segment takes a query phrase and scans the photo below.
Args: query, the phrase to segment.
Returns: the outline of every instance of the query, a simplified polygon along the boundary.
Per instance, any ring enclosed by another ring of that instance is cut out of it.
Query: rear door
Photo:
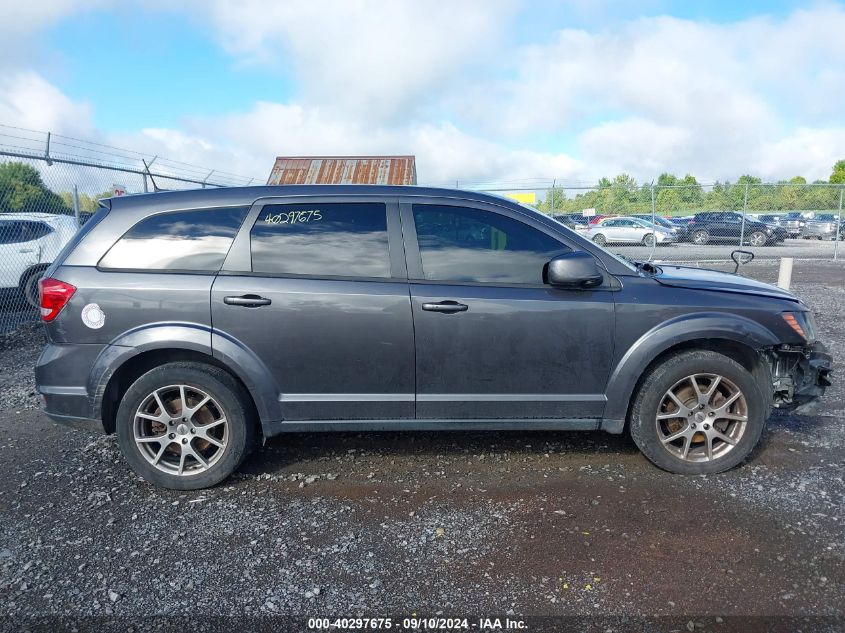
[[[414,336],[397,201],[371,196],[330,196],[265,199],[255,203],[211,291],[213,332],[236,342],[259,360],[276,382],[283,419],[292,421],[410,419],[414,418]]]
[[[588,290],[556,289],[544,283],[544,267],[553,256],[573,250],[563,237],[517,211],[482,202],[419,198],[403,199],[401,209],[414,318],[416,354],[417,418],[431,419],[584,418],[586,427],[603,413],[604,391],[610,368],[614,319],[613,293],[610,284]]]

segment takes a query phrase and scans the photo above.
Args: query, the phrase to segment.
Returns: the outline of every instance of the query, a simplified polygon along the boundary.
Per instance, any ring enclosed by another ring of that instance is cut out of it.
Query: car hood
[[[758,295],[795,301],[799,301],[795,295],[778,287],[734,274],[697,268],[659,264],[660,273],[654,275],[654,279],[663,285],[675,287]]]

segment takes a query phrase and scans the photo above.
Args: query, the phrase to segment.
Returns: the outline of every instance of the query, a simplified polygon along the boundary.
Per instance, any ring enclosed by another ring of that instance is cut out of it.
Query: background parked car
[[[677,238],[669,231],[648,221],[633,217],[618,217],[603,219],[591,227],[585,236],[600,245],[611,243],[622,244],[643,244],[649,246],[656,244],[669,244],[675,242]]]
[[[639,218],[648,222],[653,222],[658,226],[663,228],[675,237],[676,241],[678,241],[682,232],[681,228],[668,219],[658,215],[653,216],[644,214],[637,214],[631,217]]]
[[[39,306],[37,281],[77,230],[75,218],[68,216],[43,213],[0,213],[0,259],[4,264],[0,269],[0,289],[20,289],[31,306]]]
[[[807,221],[803,216],[801,212],[789,212],[780,217],[780,226],[786,229],[790,237],[794,238],[799,236],[806,225]]]
[[[830,213],[826,214],[818,214],[813,218],[807,221],[801,232],[801,237],[808,239],[830,239],[832,240],[836,238],[836,232],[839,221],[838,215]],[[845,220],[840,227],[840,239],[845,238]]]
[[[788,234],[785,228],[753,220],[746,217],[744,223],[742,215],[736,212],[703,212],[695,215],[687,227],[686,234],[686,239],[696,244],[701,245],[717,242],[739,242],[741,235],[744,242],[752,246],[759,246],[772,245],[784,241]]]
[[[572,228],[582,234],[584,234],[588,231],[589,227],[588,219],[581,214],[561,214],[553,216],[554,219],[560,221],[570,228]]]

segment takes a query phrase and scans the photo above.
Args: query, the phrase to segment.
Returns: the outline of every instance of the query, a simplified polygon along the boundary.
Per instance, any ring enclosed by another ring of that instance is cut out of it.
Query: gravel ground
[[[730,620],[730,616],[827,616],[835,619],[792,622],[786,630],[841,630],[845,613],[844,447],[845,391],[840,377],[828,392],[816,417],[774,414],[762,444],[746,464],[719,476],[671,476],[649,465],[627,438],[597,433],[438,433],[298,434],[274,438],[229,481],[211,490],[187,493],[155,489],[130,473],[113,439],[60,428],[37,411],[31,368],[41,345],[40,330],[21,330],[0,339],[0,614],[0,628],[72,626],[106,631],[108,623],[152,625],[141,616],[296,616],[291,630],[305,630],[305,616],[497,615],[667,617],[637,624],[639,630],[776,630],[783,620]],[[823,339],[830,344],[841,375],[845,348],[845,268],[840,264],[799,262],[794,273],[794,290],[815,309]],[[773,267],[749,265],[745,273],[770,282],[777,275]],[[625,630],[618,622],[596,630]],[[35,620],[54,615],[65,620]]]

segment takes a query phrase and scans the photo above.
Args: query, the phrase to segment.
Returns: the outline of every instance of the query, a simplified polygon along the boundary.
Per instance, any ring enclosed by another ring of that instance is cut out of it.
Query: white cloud
[[[39,32],[71,14],[108,4],[113,0],[3,0],[0,10],[2,17],[0,21],[0,68],[27,59],[38,46],[34,36]]]
[[[415,115],[420,107],[438,100],[444,88],[470,66],[480,64],[496,50],[500,35],[514,11],[515,0],[456,0],[452,2],[421,2],[414,0],[310,0],[291,2],[271,0],[247,0],[235,3],[223,0],[203,4],[204,11],[197,13],[209,19],[227,50],[249,63],[257,63],[293,75],[301,88],[300,100],[322,107],[348,111],[350,115],[368,120],[406,119]]]
[[[0,77],[0,122],[86,137],[229,172],[266,177],[275,155],[399,153],[417,154],[420,181],[438,183],[544,178],[580,182],[625,171],[646,182],[664,171],[697,174],[701,180],[735,178],[746,171],[770,180],[791,177],[825,178],[845,147],[845,67],[838,61],[845,58],[845,8],[838,5],[821,5],[779,18],[762,17],[733,23],[694,22],[665,16],[616,22],[599,30],[564,29],[518,47],[508,35],[516,0],[442,3],[319,0],[287,3],[253,0],[236,3],[216,0],[191,6],[194,16],[208,25],[236,60],[289,71],[296,80],[294,95],[285,103],[261,101],[226,116],[204,117],[198,104],[185,104],[181,125],[168,129],[144,127],[117,135],[93,128],[90,104],[70,99],[39,74],[18,63]],[[74,2],[47,3],[16,14],[29,35],[67,14]],[[159,11],[166,8],[159,0],[149,0]]]
[[[65,134],[89,136],[95,134],[91,121],[91,107],[88,103],[72,101],[58,89],[32,70],[8,74],[0,73],[0,122],[24,128],[39,130],[62,130]]]

